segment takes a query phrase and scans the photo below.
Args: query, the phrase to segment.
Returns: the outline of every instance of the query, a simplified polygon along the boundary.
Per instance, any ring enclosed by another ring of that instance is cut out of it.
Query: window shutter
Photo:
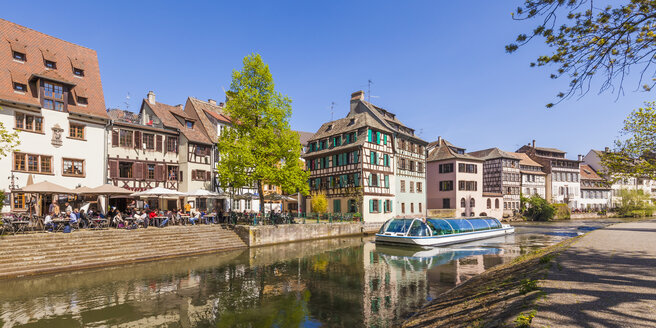
[[[372,175],[371,173],[368,177],[368,186],[372,186]]]
[[[112,130],[112,147],[117,147],[119,143],[119,134],[117,130]]]
[[[375,164],[375,160],[374,158],[375,152],[371,151],[370,152],[370,164]]]
[[[393,211],[392,208],[392,201],[389,201],[389,211],[392,212]]]
[[[376,132],[376,143],[379,144],[380,144],[381,134],[380,132]]]
[[[387,175],[385,175],[384,179],[385,183],[385,187],[388,188],[389,188],[389,176]]]
[[[137,163],[133,163],[133,178],[137,180],[144,180],[145,176],[144,175],[144,163],[136,162]]]
[[[161,152],[162,150],[162,136],[160,135],[156,135],[156,151]]]
[[[382,200],[379,199],[378,202],[378,207],[379,213],[382,207]]]
[[[167,136],[164,138],[164,142],[165,144],[163,148],[163,153],[166,154],[168,150],[168,146],[170,138],[171,137]]]
[[[181,169],[179,172],[178,179],[179,177],[178,181],[180,182],[183,182],[183,172]]]
[[[338,165],[338,157],[337,155],[333,155],[332,166],[333,167],[339,166]]]
[[[116,160],[109,160],[109,174],[110,178],[118,178],[119,174],[118,169],[118,161]]]
[[[135,131],[134,134],[134,148],[139,149],[143,149],[142,136],[142,132],[140,131]]]
[[[372,130],[368,129],[367,132],[368,130],[368,137],[367,141],[370,142],[372,142]]]
[[[384,143],[384,145],[387,145],[387,137],[386,133],[383,137]]]
[[[371,213],[375,212],[373,210],[373,204],[374,200],[372,199],[370,199],[369,202],[369,212]]]
[[[211,181],[211,171],[206,171],[206,181]]]
[[[162,178],[163,173],[162,166],[161,164],[157,164],[155,167],[155,178],[157,181],[161,181],[165,180]]]

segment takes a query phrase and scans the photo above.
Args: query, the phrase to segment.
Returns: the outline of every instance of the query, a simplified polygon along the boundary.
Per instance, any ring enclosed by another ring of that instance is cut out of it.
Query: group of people
[[[150,226],[157,226],[161,228],[170,225],[178,225],[184,223],[183,216],[188,216],[189,223],[193,225],[200,223],[217,223],[215,215],[210,219],[206,212],[194,208],[190,208],[186,211],[176,209],[166,210],[151,209],[145,205],[142,210],[132,206],[129,206],[124,212],[119,211],[115,206],[111,208],[107,215],[111,220],[111,226],[121,229],[128,229],[147,228]]]
[[[88,228],[91,224],[91,220],[98,217],[103,217],[102,213],[96,212],[91,209],[86,213],[84,209],[74,208],[67,202],[64,205],[64,212],[57,203],[52,202],[44,219],[45,230],[50,232],[58,230],[58,225],[64,225],[64,232],[70,232],[76,228]]]

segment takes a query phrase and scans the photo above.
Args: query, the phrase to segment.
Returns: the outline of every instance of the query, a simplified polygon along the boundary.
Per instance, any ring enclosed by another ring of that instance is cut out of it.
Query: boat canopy
[[[398,236],[408,236],[415,237],[434,236],[490,230],[502,228],[501,224],[496,218],[483,217],[478,218],[448,219],[437,218],[417,219],[390,219],[382,226],[379,232],[381,234],[390,234]]]

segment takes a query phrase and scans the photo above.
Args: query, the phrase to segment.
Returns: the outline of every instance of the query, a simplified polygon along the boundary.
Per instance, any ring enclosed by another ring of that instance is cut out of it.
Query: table
[[[203,217],[203,221],[204,220],[206,224],[212,223],[216,223],[215,218],[217,217],[213,214],[208,214]]]
[[[25,220],[14,220],[10,221],[14,229],[13,233],[15,236],[15,234],[20,232],[24,233],[26,232],[25,230],[27,226],[28,226],[30,222]]]
[[[155,222],[154,226],[159,227],[164,220],[168,218],[165,216],[156,216],[151,219],[152,220]]]
[[[95,230],[99,230],[107,227],[108,220],[107,219],[97,218],[92,218],[90,221],[90,229]]]
[[[53,219],[52,222],[54,226],[54,232],[64,231],[63,230],[65,225],[70,223],[70,219]]]
[[[180,215],[181,221],[182,224],[185,225],[189,224],[189,219],[192,217],[188,215]]]

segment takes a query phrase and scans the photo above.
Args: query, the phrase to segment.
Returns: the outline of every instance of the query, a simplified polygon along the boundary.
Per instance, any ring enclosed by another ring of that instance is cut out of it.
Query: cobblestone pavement
[[[616,224],[590,233],[558,256],[547,277],[540,285],[547,297],[538,301],[537,313],[532,322],[532,327],[656,327],[656,220]]]

